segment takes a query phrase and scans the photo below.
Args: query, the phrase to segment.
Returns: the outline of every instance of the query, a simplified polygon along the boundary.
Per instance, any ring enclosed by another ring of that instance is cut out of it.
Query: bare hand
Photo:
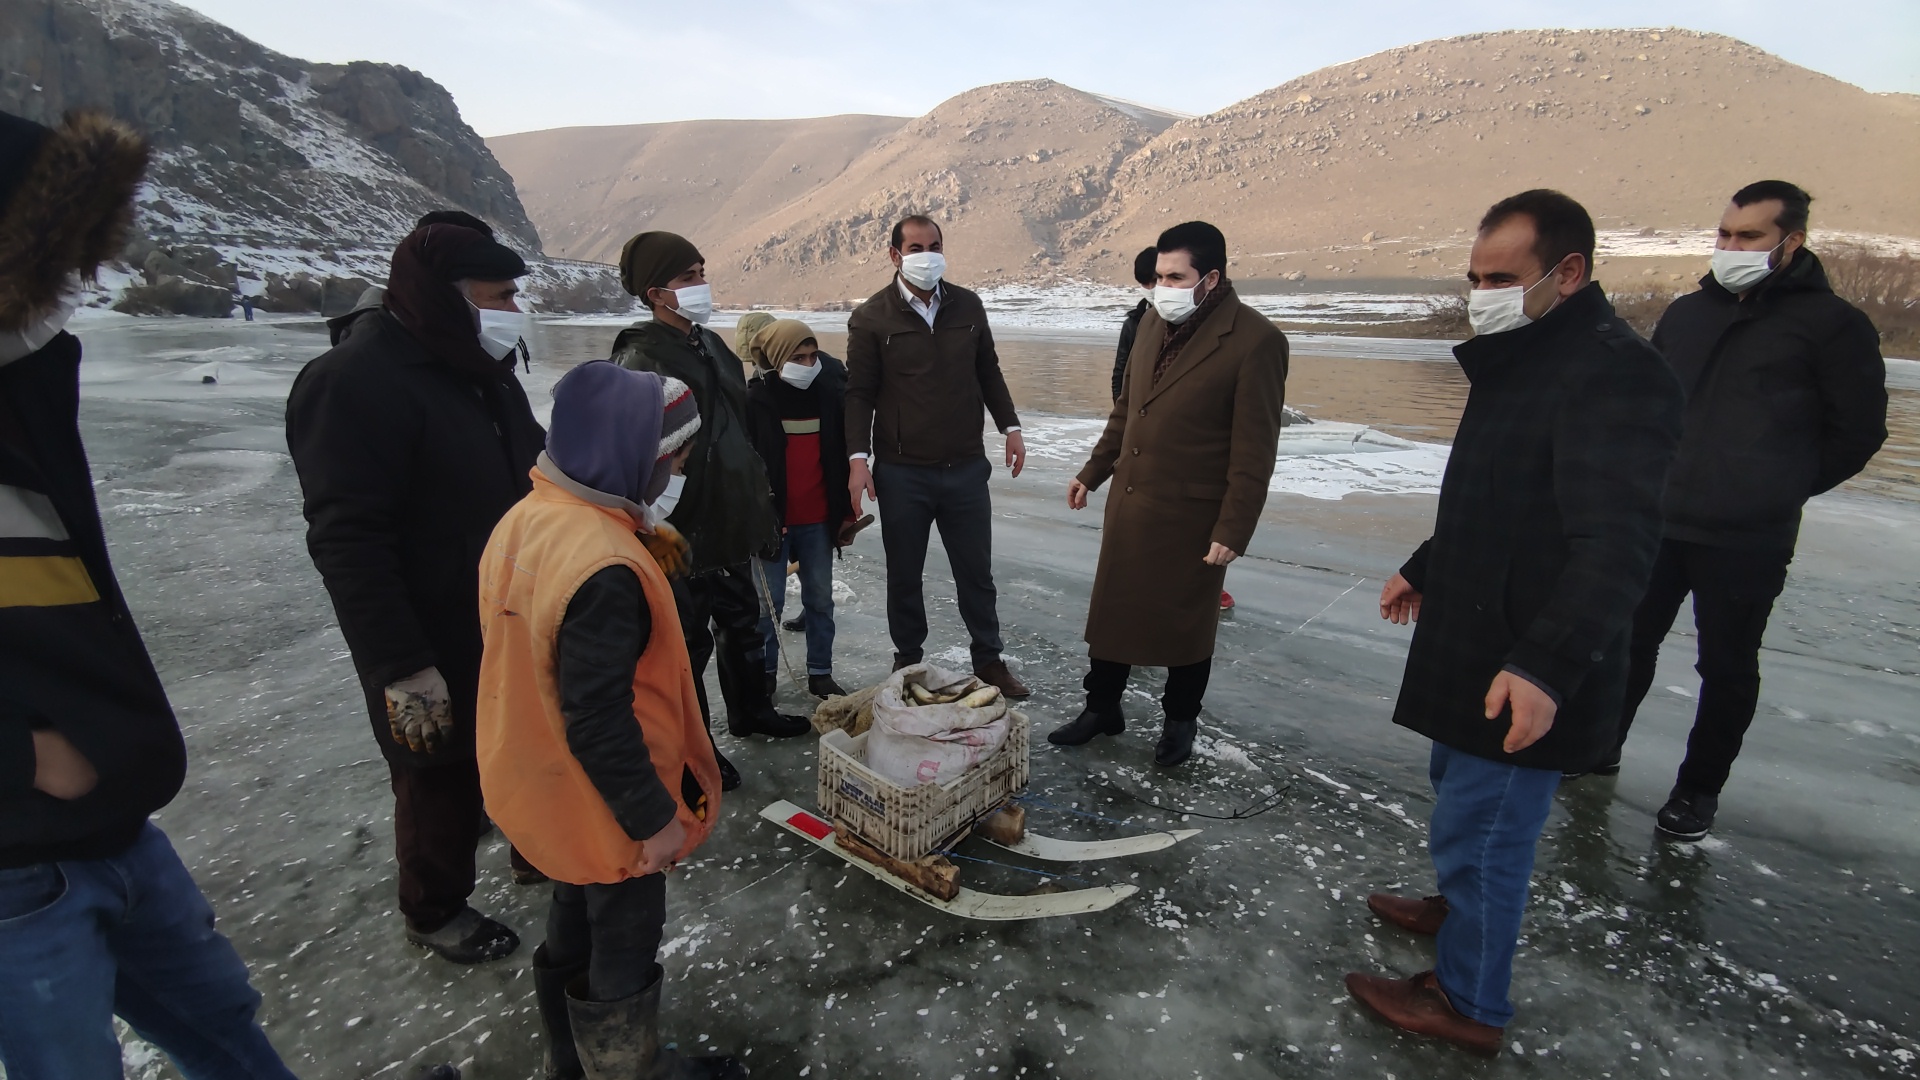
[[[1418,622],[1423,595],[1417,590],[1401,575],[1397,573],[1386,582],[1381,594],[1380,609],[1382,618],[1399,625]]]
[[[665,828],[642,842],[642,862],[639,869],[642,876],[662,871],[672,867],[687,839],[686,830],[676,816]]]
[[[445,679],[435,667],[430,667],[384,688],[384,693],[391,735],[395,741],[418,753],[435,753],[450,741],[453,728],[449,688]]]
[[[1216,566],[1225,566],[1238,558],[1238,554],[1225,546],[1216,542],[1211,544],[1209,552],[1203,560],[1206,564]]]
[[[1071,510],[1082,510],[1088,505],[1091,489],[1076,478],[1069,481],[1067,496],[1067,504]]]
[[[877,503],[877,493],[872,477],[868,461],[863,458],[855,458],[850,461],[849,491],[853,516],[857,518],[862,514],[862,496],[872,499]]]
[[[1023,433],[1016,431],[1009,431],[1006,436],[1006,462],[1010,470],[1010,476],[1016,478],[1023,472],[1026,455]]]
[[[81,752],[63,735],[52,729],[39,729],[31,732],[36,761],[33,787],[57,799],[68,800],[78,799],[92,791],[98,783],[97,771]]]
[[[1510,727],[1503,744],[1504,751],[1509,754],[1516,753],[1535,743],[1551,730],[1558,708],[1547,693],[1528,680],[1503,670],[1495,677],[1485,700],[1485,715],[1490,720],[1497,719],[1503,710],[1510,707],[1512,716]]]

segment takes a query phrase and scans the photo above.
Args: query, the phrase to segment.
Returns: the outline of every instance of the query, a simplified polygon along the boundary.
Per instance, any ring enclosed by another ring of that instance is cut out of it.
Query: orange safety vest
[[[705,728],[669,582],[635,532],[636,522],[624,511],[592,504],[555,485],[535,467],[532,492],[505,514],[494,530],[480,562],[480,616],[484,641],[477,715],[477,753],[487,813],[522,855],[551,879],[576,884],[612,884],[638,875],[643,844],[627,835],[568,747],[558,685],[558,634],[569,602],[585,580],[606,567],[624,564],[638,576],[654,627],[633,676],[634,711],[652,763],[674,800],[688,840],[675,859],[683,859],[707,838],[719,811],[720,781],[714,750]],[[683,802],[683,777],[689,772],[707,798],[697,812]]]

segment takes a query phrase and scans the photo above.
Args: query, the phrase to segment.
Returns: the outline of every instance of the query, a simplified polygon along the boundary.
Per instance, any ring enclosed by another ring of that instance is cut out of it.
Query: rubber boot
[[[562,966],[550,966],[544,943],[534,952],[533,967],[536,1001],[545,1036],[544,1080],[580,1080],[585,1075],[575,1045],[567,1002],[566,987],[575,979],[585,975],[587,963]]]
[[[567,1004],[575,1042],[586,1080],[745,1080],[749,1073],[738,1061],[727,1056],[687,1057],[661,1046],[658,1025],[664,970],[656,963],[648,988],[627,998],[607,1003],[585,999],[587,980],[583,975],[567,987]]]

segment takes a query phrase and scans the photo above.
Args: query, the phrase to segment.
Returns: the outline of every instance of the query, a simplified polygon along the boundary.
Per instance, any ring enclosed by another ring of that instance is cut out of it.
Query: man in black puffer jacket
[[[1759,651],[1773,602],[1783,590],[1805,501],[1857,475],[1886,439],[1887,397],[1877,332],[1865,315],[1832,292],[1819,259],[1805,247],[1810,196],[1785,181],[1761,181],[1736,192],[1721,221],[1712,274],[1664,312],[1653,337],[1688,392],[1684,438],[1666,491],[1664,539],[1646,597],[1636,615],[1627,696],[1618,732],[1621,746],[1654,677],[1658,651],[1689,592],[1694,598],[1701,689],[1696,718],[1675,786],[1657,818],[1658,828],[1674,838],[1697,841],[1711,829],[1721,792],[1755,712],[1760,684]],[[1617,750],[1598,772],[1618,771]]]
[[[394,795],[399,901],[409,939],[461,964],[500,959],[518,946],[512,930],[470,908],[483,809],[472,733],[482,648],[478,608],[478,560],[496,522],[532,487],[529,473],[546,438],[513,371],[523,316],[513,298],[525,262],[478,228],[432,216],[397,247],[382,307],[334,323],[335,347],[307,365],[294,384],[287,406],[287,438],[303,491],[309,550],[330,595],[365,694],[374,733],[389,766]]]
[[[121,1051],[111,1023],[115,1013],[192,1077],[286,1078],[289,1074],[254,1019],[260,1001],[241,958],[214,926],[214,914],[164,833],[148,819],[180,790],[187,764],[181,733],[111,566],[78,421],[80,342],[63,328],[74,307],[72,291],[122,246],[148,155],[147,143],[123,123],[81,111],[53,130],[0,112],[0,1064],[15,1078],[121,1076]]]

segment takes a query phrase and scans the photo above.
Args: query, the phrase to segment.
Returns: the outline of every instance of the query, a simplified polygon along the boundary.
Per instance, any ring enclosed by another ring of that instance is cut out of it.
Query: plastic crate
[[[819,740],[818,803],[824,815],[886,854],[904,861],[913,861],[931,853],[1026,786],[1029,778],[1029,720],[1023,713],[1013,711],[1007,740],[996,752],[948,783],[901,787],[864,766],[866,733],[853,737],[839,730],[829,732]]]

